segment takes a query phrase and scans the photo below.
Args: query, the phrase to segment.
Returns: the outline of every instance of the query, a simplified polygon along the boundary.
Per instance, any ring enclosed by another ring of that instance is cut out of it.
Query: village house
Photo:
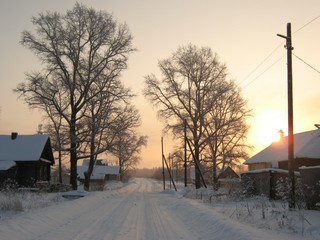
[[[90,177],[90,188],[95,188],[101,186],[103,186],[107,181],[118,180],[119,180],[120,175],[119,174],[120,167],[118,166],[110,166],[102,160],[98,159],[97,161],[96,159],[93,169],[93,171]],[[85,159],[87,160],[83,160],[82,165],[78,166],[77,167],[78,178],[81,183],[84,183],[85,177],[84,172],[88,171],[89,161],[89,160]]]
[[[231,190],[234,189],[238,188],[240,184],[240,176],[229,166],[219,171],[218,174],[217,179],[218,177],[218,186],[222,188],[227,188]]]
[[[256,194],[260,195],[263,194],[271,198],[275,198],[275,185],[280,178],[284,179],[284,178],[288,177],[288,137],[284,137],[276,142],[274,142],[269,146],[247,160],[244,164],[248,165],[248,171],[241,174],[243,181],[251,181]],[[301,173],[303,170],[303,176],[308,176],[313,179],[319,179],[320,172],[314,170],[316,166],[320,166],[320,129],[308,131],[294,134],[294,173],[296,178],[300,178]],[[300,179],[304,182],[315,182],[311,180],[305,181],[305,179]]]
[[[2,185],[10,179],[18,184],[18,186],[35,186],[36,183],[41,182],[50,182],[50,168],[54,163],[54,159],[50,139],[48,135],[19,135],[15,132],[10,135],[0,135],[0,184]]]
[[[216,173],[216,179],[213,179],[213,177],[212,170],[207,172],[204,176],[207,183],[212,183],[215,190],[220,189],[221,194],[223,192],[230,195],[231,194],[238,191],[241,187],[241,179],[239,175],[229,166],[227,166],[222,169],[218,169]],[[217,182],[212,182],[215,181]]]
[[[313,166],[320,165],[320,129],[315,129],[317,130],[313,130],[294,134],[294,170],[299,172],[299,168],[303,166]],[[288,169],[288,137],[283,137],[281,140],[274,142],[269,146],[247,160],[245,163],[248,167],[249,171],[271,168]]]

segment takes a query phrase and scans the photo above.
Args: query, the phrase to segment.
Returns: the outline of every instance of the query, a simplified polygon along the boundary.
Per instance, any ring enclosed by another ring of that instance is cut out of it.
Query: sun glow
[[[286,118],[285,114],[279,111],[265,111],[260,113],[259,113],[255,119],[252,124],[255,130],[254,132],[255,136],[253,137],[257,140],[256,144],[265,146],[270,144],[273,142],[278,141],[281,139],[281,135],[285,135],[285,132],[287,128],[286,125]]]

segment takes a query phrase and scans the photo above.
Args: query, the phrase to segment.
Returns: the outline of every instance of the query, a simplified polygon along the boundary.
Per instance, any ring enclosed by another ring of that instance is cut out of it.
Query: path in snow
[[[264,232],[236,223],[222,216],[210,207],[182,197],[171,191],[162,191],[160,183],[152,180],[142,179],[135,179],[121,189],[94,193],[80,199],[68,201],[57,205],[31,211],[9,220],[1,222],[0,229],[0,239],[10,239],[54,240],[58,239],[69,240],[85,240],[92,239],[121,240],[166,239],[170,240],[181,239],[271,239],[278,239],[279,236],[268,235]]]

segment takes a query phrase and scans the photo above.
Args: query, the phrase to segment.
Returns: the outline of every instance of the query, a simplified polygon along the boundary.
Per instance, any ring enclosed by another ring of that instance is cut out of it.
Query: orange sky
[[[145,75],[152,73],[158,74],[157,61],[166,58],[180,46],[190,43],[200,46],[207,46],[219,54],[220,60],[228,66],[229,74],[242,88],[244,97],[248,100],[248,107],[252,109],[254,116],[250,121],[249,144],[255,145],[254,153],[267,146],[280,128],[286,132],[287,113],[286,76],[286,51],[283,47],[285,41],[275,35],[279,33],[285,35],[287,21],[292,23],[294,53],[319,71],[320,39],[320,1],[316,0],[303,1],[299,0],[271,0],[267,1],[245,0],[227,0],[223,1],[211,0],[163,0],[159,1],[139,0],[86,0],[81,2],[96,9],[102,9],[113,13],[120,22],[126,22],[134,36],[134,46],[139,50],[130,56],[128,69],[123,74],[123,80],[138,96],[134,102],[142,116],[141,134],[149,136],[148,148],[143,149],[141,167],[152,167],[161,165],[161,156],[160,141],[162,124],[157,120],[156,112],[141,94]],[[12,91],[24,78],[24,73],[40,68],[39,63],[30,51],[19,45],[22,30],[32,30],[31,17],[47,10],[63,12],[73,7],[76,1],[57,0],[53,1],[35,0],[10,0],[1,2],[0,17],[1,38],[0,51],[0,79],[1,83],[0,94],[0,135],[16,131],[22,134],[34,134],[41,119],[40,114],[35,110],[31,111]],[[318,105],[320,101],[320,74],[295,57],[293,57],[294,109],[294,131],[299,132],[314,129],[313,123],[320,123],[320,113]],[[172,148],[171,137],[165,137],[165,153],[168,154]]]

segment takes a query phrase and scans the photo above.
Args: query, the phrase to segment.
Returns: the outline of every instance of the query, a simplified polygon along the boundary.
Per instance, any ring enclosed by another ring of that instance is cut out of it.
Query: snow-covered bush
[[[285,178],[279,178],[276,183],[275,191],[276,195],[276,199],[280,199],[281,200],[285,203],[289,201],[291,185],[291,183],[287,177]],[[295,192],[294,190],[295,195],[295,199],[296,207],[299,209],[305,209],[306,205],[306,200],[305,189],[308,187],[303,185],[301,179],[296,177],[295,182]]]
[[[0,186],[1,192],[4,192],[11,191],[18,188],[18,184],[13,180],[9,179],[7,179],[3,181]]]
[[[21,200],[18,198],[16,198],[14,193],[6,192],[6,194],[5,195],[2,191],[0,194],[0,210],[7,211],[11,211],[18,212],[23,211],[23,208]]]
[[[10,180],[12,179],[8,179],[1,184],[0,199],[0,210],[5,211],[11,211],[18,212],[23,210],[23,208],[21,200],[18,198],[16,198],[15,193],[17,189],[18,186],[15,181]]]
[[[320,181],[318,181],[314,186],[306,185],[305,188],[304,192],[305,194],[305,198],[306,204],[308,209],[319,209],[320,202],[319,204],[320,196]]]
[[[39,208],[49,206],[60,202],[65,200],[62,197],[59,193],[34,192],[26,191],[21,191],[17,190],[4,190],[0,192],[0,211],[8,211],[19,212],[31,209]]]
[[[241,196],[246,197],[252,197],[254,195],[255,191],[254,184],[254,180],[250,177],[246,175],[245,174],[242,178],[241,185],[242,183],[242,189]]]
[[[277,199],[281,199],[283,201],[288,201],[289,198],[290,184],[288,180],[288,178],[282,178],[282,177],[277,180],[275,188],[276,197]]]

